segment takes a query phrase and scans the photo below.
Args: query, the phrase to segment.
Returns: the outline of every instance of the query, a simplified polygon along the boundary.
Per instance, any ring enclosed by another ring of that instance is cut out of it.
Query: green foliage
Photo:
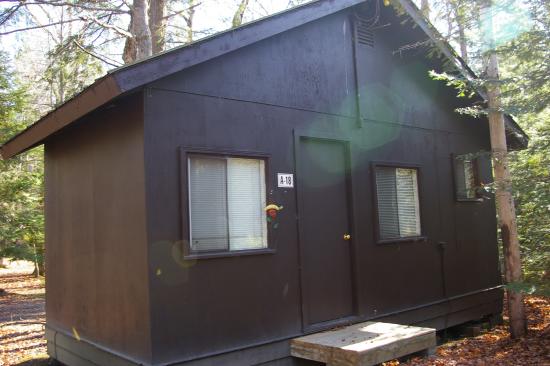
[[[516,38],[501,47],[499,51],[504,71],[512,77],[511,82],[506,84],[503,95],[511,113],[537,113],[545,109],[550,103],[550,3],[546,0],[529,0],[526,4],[529,8],[532,27],[527,31],[522,33]]]
[[[539,113],[527,115],[518,119],[531,137],[529,148],[512,154],[510,167],[513,178],[514,191],[517,208],[517,219],[519,236],[523,258],[524,275],[527,283],[536,283],[541,290],[550,291],[550,156],[550,111],[548,108]]]
[[[428,73],[434,80],[443,81],[447,84],[445,85],[455,88],[457,91],[457,96],[471,98],[475,95],[476,92],[469,81],[457,75],[453,75],[445,72],[441,73],[436,72],[432,70]]]
[[[44,243],[43,224],[43,191],[42,187],[43,171],[42,154],[41,149],[36,149],[9,160],[0,160],[0,255],[17,259],[36,260],[41,262]],[[22,120],[27,103],[24,89],[16,85],[13,75],[7,68],[6,57],[0,53],[0,141],[3,142],[26,127],[26,121]]]
[[[61,43],[48,53],[49,64],[44,74],[44,79],[48,84],[52,93],[55,97],[55,104],[56,106],[61,104],[93,82],[96,77],[103,72],[100,62],[90,54],[93,48],[82,46],[83,41],[79,35],[68,36],[62,43]]]

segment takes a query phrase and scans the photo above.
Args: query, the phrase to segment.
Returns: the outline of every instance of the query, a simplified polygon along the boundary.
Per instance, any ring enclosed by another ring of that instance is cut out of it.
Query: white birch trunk
[[[487,56],[487,94],[489,110],[489,120],[490,134],[496,190],[496,203],[504,255],[505,275],[505,280],[508,285],[520,282],[522,278],[520,251],[512,189],[511,176],[509,171],[504,116],[501,110],[501,93],[499,83],[499,69],[498,58],[495,49],[492,27],[491,0],[487,0],[481,10],[486,16],[484,27],[484,37],[488,46]],[[527,326],[522,293],[516,289],[508,288],[507,294],[510,324],[510,332],[513,339],[523,336],[527,330]]]

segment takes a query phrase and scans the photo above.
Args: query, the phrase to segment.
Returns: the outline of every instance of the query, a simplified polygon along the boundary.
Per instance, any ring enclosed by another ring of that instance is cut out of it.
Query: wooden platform
[[[435,329],[377,322],[365,322],[346,327],[293,339],[291,343],[291,356],[322,362],[330,366],[364,366],[375,365],[393,359],[417,352],[430,349],[436,345],[436,338]]]

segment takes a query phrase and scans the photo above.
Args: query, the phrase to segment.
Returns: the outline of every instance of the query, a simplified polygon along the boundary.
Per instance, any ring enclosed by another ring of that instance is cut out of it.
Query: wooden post
[[[486,54],[487,60],[487,95],[489,110],[489,123],[493,165],[496,189],[496,203],[504,255],[505,273],[505,284],[513,284],[522,281],[522,272],[515,209],[512,193],[511,177],[508,165],[507,146],[506,141],[504,116],[501,110],[501,93],[499,83],[499,66],[493,38],[491,0],[485,0],[481,10],[486,17],[484,25],[484,38],[488,49]],[[510,331],[512,338],[521,337],[526,333],[527,329],[522,293],[518,289],[507,288],[507,294],[510,324]]]

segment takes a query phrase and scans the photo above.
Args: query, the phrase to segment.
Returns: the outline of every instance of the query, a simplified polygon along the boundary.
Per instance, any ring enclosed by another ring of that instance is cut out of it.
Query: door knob
[[[351,235],[349,234],[344,234],[343,239],[347,241],[351,239]]]

